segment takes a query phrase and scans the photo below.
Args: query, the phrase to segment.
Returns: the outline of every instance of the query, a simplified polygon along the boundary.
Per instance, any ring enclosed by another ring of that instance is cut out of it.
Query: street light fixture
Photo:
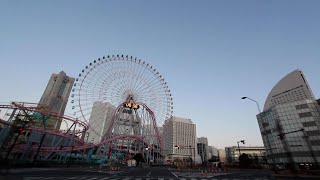
[[[243,97],[240,99],[248,99],[256,103],[259,113],[261,113],[261,110],[259,105],[257,101],[249,97]]]
[[[241,153],[239,143],[242,142],[240,143],[245,144],[245,140],[239,140],[241,141],[237,141],[238,148],[239,154],[239,158],[241,155]]]

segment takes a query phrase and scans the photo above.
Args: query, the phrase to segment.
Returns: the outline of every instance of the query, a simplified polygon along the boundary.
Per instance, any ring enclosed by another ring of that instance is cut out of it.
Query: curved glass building
[[[295,70],[284,77],[273,87],[265,102],[263,112],[257,115],[257,119],[262,137],[266,150],[269,163],[274,164],[281,164],[289,168],[297,169],[307,167],[305,166],[313,167],[320,162],[320,124],[319,105],[314,96],[310,88],[302,71],[300,70]]]

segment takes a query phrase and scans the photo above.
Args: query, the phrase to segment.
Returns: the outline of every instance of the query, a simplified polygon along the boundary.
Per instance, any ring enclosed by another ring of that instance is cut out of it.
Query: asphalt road
[[[209,173],[205,175],[199,172],[195,171],[181,170],[173,169],[166,167],[148,167],[142,168],[123,168],[118,171],[99,171],[94,168],[64,168],[56,169],[52,168],[48,169],[43,168],[41,169],[17,169],[13,170],[5,175],[2,173],[0,176],[0,180],[210,180],[225,179],[223,180],[232,179],[257,179],[261,180],[286,179],[320,179],[317,177],[284,177],[286,176],[279,177],[275,177],[269,172],[265,171],[249,170],[236,170],[228,172],[224,172],[211,174]]]
[[[143,177],[162,178],[178,178],[166,167],[149,167],[147,168],[137,168],[133,170],[126,172],[122,173],[121,176],[125,177],[129,176],[132,177]]]

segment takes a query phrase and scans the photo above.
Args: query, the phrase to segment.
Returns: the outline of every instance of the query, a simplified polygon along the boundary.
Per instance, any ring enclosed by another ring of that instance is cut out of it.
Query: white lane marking
[[[151,173],[151,170],[147,175],[148,177]]]
[[[175,173],[171,172],[177,179],[178,177]]]
[[[98,177],[93,177],[89,179],[86,180],[96,180],[97,178]]]
[[[101,180],[107,180],[111,178],[109,177],[105,177],[103,178],[99,179]]]

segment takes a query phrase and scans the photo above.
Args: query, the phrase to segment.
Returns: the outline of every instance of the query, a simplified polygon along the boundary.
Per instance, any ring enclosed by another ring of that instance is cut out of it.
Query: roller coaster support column
[[[37,159],[37,157],[39,153],[41,148],[46,135],[46,124],[45,126],[46,120],[49,118],[42,118],[42,119],[44,130],[45,131],[41,138],[39,145],[39,146],[33,160],[32,165],[34,165]]]
[[[71,149],[71,150],[67,163],[67,167],[68,169],[69,165],[70,160],[74,147],[73,145]]]
[[[33,160],[32,165],[34,165],[37,159],[37,157],[39,153],[41,148],[46,135],[46,133],[42,135],[38,148]]]

